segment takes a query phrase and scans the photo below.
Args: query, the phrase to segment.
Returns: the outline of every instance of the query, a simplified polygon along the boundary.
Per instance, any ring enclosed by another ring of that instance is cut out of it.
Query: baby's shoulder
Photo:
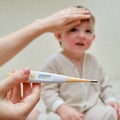
[[[97,61],[97,58],[95,57],[96,56],[90,53],[85,53],[85,59],[89,61]]]

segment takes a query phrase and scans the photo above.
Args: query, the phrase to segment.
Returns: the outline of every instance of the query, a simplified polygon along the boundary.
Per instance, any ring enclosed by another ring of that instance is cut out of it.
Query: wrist
[[[55,101],[52,105],[51,108],[52,111],[56,112],[56,111],[59,107],[60,106],[65,103],[64,102],[64,101],[60,99],[60,100]]]
[[[33,35],[38,36],[46,32],[46,28],[43,21],[41,20],[35,20],[33,23],[27,26],[28,29],[31,30],[31,34],[35,34]]]
[[[34,25],[35,25],[35,29],[36,31],[41,33],[48,32],[49,32],[49,23],[47,23],[46,19],[37,19],[39,20],[35,20]]]
[[[65,105],[66,106],[64,102],[63,104],[62,104],[56,109],[56,113],[59,114],[61,114],[59,113],[63,110],[61,109],[64,109]]]

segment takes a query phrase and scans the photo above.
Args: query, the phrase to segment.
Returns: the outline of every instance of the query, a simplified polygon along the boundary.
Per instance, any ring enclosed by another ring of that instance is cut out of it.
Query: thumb
[[[1,81],[0,82],[0,93],[1,97],[5,97],[8,91],[14,87],[15,86],[21,83],[21,82],[25,82],[27,79],[30,73],[30,70],[26,68],[27,69],[24,69],[18,72],[13,74],[12,76],[8,77]]]

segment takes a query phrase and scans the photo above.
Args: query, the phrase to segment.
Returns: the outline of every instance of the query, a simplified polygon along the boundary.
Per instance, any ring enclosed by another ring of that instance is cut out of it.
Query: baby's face
[[[94,22],[93,24],[92,20],[88,20],[84,21],[81,21],[81,24],[73,28],[68,31],[65,32],[61,34],[61,41],[63,45],[64,49],[66,49],[72,52],[74,52],[74,54],[78,54],[82,52],[82,53],[84,52],[91,46],[92,42],[93,41],[95,36],[94,31]]]

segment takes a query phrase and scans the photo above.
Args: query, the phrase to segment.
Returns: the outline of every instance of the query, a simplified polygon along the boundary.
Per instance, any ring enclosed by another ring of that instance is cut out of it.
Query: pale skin
[[[82,62],[85,51],[87,51],[91,46],[93,42],[95,37],[94,28],[94,24],[92,20],[88,21],[90,22],[86,21],[81,21],[81,24],[76,26],[71,29],[70,30],[54,34],[59,42],[61,42],[61,44],[63,49],[62,54],[63,54],[67,57],[75,64],[81,74],[82,64]],[[62,119],[63,120],[82,120],[84,118],[84,114],[79,113],[77,110],[70,106],[66,104],[61,104],[63,105],[60,105],[56,111],[56,112]],[[106,104],[112,107],[113,107],[117,114],[118,118],[119,120],[120,118],[120,108],[118,103],[114,102],[109,102]],[[80,63],[81,60],[81,65]]]
[[[114,107],[112,108],[116,111],[118,118],[118,120],[120,120],[120,105],[118,103],[112,102],[108,102],[107,105],[112,106],[110,107]]]
[[[14,56],[36,38],[42,34],[46,32],[56,32],[54,33],[65,31],[79,24],[80,24],[80,19],[87,19],[91,16],[88,10],[77,8],[73,8],[71,7],[56,13],[46,18],[37,20],[31,24],[22,29],[12,33],[11,34],[4,37],[0,38],[0,66],[1,66]],[[29,83],[24,83],[27,79],[30,73],[30,69],[23,69],[23,70],[16,72],[14,72],[13,76],[3,79],[5,80],[0,81],[0,119],[3,120],[26,120],[26,119],[28,115],[32,110],[38,101],[40,96],[40,84],[34,84],[31,88]],[[20,83],[23,83],[23,95],[19,94],[22,92],[21,91]]]
[[[82,120],[84,117],[85,116],[72,107],[66,104],[63,104],[61,105],[60,106],[56,111],[56,112],[61,118],[61,120]]]
[[[30,70],[28,69],[24,69],[16,73],[12,76],[5,79],[1,81],[0,82],[0,119],[3,120],[25,120],[28,115],[34,107],[39,100],[40,96],[40,84],[33,84],[32,88],[31,86],[30,88],[30,84],[23,83],[23,88],[24,88],[23,92],[23,96],[19,93],[21,93],[21,90],[20,83],[23,82],[27,81],[28,76],[30,72]]]

